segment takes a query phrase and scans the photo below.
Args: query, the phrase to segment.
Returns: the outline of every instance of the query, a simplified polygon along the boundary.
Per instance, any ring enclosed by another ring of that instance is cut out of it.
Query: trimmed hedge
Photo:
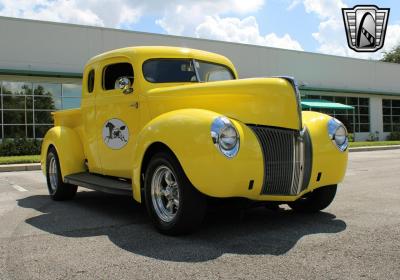
[[[21,139],[4,139],[0,144],[0,156],[11,156],[32,155],[38,155],[40,154],[41,146],[41,140],[20,138]]]
[[[40,161],[40,155],[26,155],[22,156],[0,156],[0,164],[2,165],[7,164],[11,164],[30,163],[39,163]]]
[[[387,138],[387,140],[400,140],[400,132],[398,131],[394,131],[396,132],[391,132]]]

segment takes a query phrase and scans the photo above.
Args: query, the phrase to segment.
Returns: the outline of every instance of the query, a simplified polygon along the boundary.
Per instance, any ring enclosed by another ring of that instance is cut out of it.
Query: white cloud
[[[274,33],[270,33],[264,37],[266,41],[264,41],[266,46],[281,48],[288,49],[303,51],[303,49],[298,41],[295,40],[291,38],[289,34],[285,34],[284,36],[280,37],[278,36]]]
[[[167,1],[163,0],[115,0],[111,1],[103,0],[22,0],[18,1],[12,0],[0,0],[0,15],[6,16],[63,22],[112,27],[117,27],[138,22],[143,15],[151,15],[161,18],[156,22],[170,34],[179,34],[185,31],[193,31],[193,27],[204,19],[205,15],[232,13],[241,15],[256,11],[263,6],[265,0],[205,0],[201,1],[195,0],[171,0]]]
[[[192,35],[195,28],[200,24],[205,21],[206,17],[211,16],[218,16],[230,13],[239,15],[243,15],[258,11],[264,5],[264,0],[249,0],[245,1],[241,0],[208,0],[204,1],[192,0],[183,1],[179,0],[177,1],[168,1],[169,5],[166,5],[163,14],[162,18],[161,18],[155,22],[170,34],[179,35]]]
[[[307,13],[314,13],[318,15],[321,19],[332,18],[337,18],[337,17],[341,18],[341,8],[346,7],[346,5],[340,0],[304,0],[303,2],[305,9]]]
[[[104,24],[103,20],[95,13],[89,9],[79,6],[77,2],[73,0],[69,1],[61,1],[57,0],[53,1],[39,0],[31,0],[33,1],[25,0],[18,1],[10,0],[2,0],[0,3],[3,7],[0,11],[0,15],[14,17],[23,18],[44,20],[60,22],[70,22],[83,24],[103,26]]]
[[[260,33],[257,21],[255,17],[251,16],[242,19],[230,17],[225,18],[221,18],[218,16],[207,16],[204,22],[198,25],[196,29],[196,35],[197,37],[221,40],[225,41],[247,43],[288,49],[303,50],[300,43],[290,37],[287,33],[282,38],[273,33],[263,36]]]
[[[98,26],[119,27],[124,24],[129,24],[136,23],[141,17],[143,13],[143,2],[136,0],[132,1],[122,0],[107,1],[85,0],[22,0],[18,1],[12,0],[0,0],[0,15],[13,17],[33,19],[61,22],[90,25]]]
[[[273,33],[264,36],[260,34],[258,23],[254,16],[249,16],[242,19],[235,17],[221,17],[225,14],[234,14],[241,15],[256,11],[260,9],[264,1],[258,0],[250,0],[246,1],[238,0],[216,0],[212,1],[188,1],[192,3],[186,4],[170,5],[165,10],[162,18],[155,22],[170,34],[177,35],[195,36],[199,38],[204,38],[235,42],[261,45],[302,50],[300,43],[291,38],[289,34],[280,37]]]
[[[302,1],[300,0],[293,0],[289,6],[288,6],[287,10],[292,10],[297,7],[297,6],[301,4]]]
[[[346,5],[340,0],[324,0],[320,1],[316,0],[294,0],[290,6],[301,4],[302,3],[307,13],[316,14],[321,21],[318,27],[318,31],[313,33],[312,36],[319,44],[318,51],[324,53],[328,54],[346,56],[348,55],[346,39],[341,18],[341,8]]]
[[[380,52],[386,52],[390,51],[396,47],[400,45],[400,24],[396,24],[392,25],[388,25],[387,31],[386,33],[385,42],[384,46]]]
[[[120,11],[118,22],[118,26],[120,26],[124,24],[132,24],[138,22],[141,17],[143,12],[142,9],[143,8],[138,8],[134,9],[126,6],[124,7],[123,7],[121,13]]]
[[[350,55],[350,50],[347,45],[343,22],[340,20],[335,18],[331,18],[324,21],[319,24],[318,31],[312,34],[314,38],[319,44],[318,51],[323,53],[335,55],[348,56]]]

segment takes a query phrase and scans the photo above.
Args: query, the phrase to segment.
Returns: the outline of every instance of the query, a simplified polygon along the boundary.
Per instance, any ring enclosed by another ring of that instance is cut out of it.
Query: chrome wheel
[[[175,217],[179,207],[180,199],[179,201],[180,196],[178,184],[175,176],[173,172],[169,167],[163,165],[160,166],[154,171],[151,182],[151,197],[153,206],[155,211],[157,215],[162,221],[166,222],[170,222]]]
[[[50,187],[53,194],[57,189],[58,179],[58,172],[56,159],[54,155],[52,154],[51,154],[48,166],[48,174],[50,183]]]

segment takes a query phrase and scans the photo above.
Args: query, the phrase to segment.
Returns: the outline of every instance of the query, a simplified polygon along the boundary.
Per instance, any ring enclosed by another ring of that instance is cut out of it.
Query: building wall
[[[384,137],[382,119],[382,98],[400,98],[400,84],[397,79],[400,75],[400,65],[395,64],[302,52],[250,45],[181,37],[75,25],[26,20],[0,17],[0,36],[1,40],[0,63],[0,69],[73,73],[81,73],[86,62],[89,58],[99,53],[120,47],[146,45],[166,45],[197,48],[222,54],[230,58],[236,66],[241,78],[283,75],[293,76],[298,80],[300,85],[311,88],[325,88],[323,95],[331,96],[338,95],[366,96],[370,99],[370,118],[371,132],[378,131],[382,140]],[[26,77],[6,75],[0,78],[0,80],[24,80]],[[359,139],[366,139],[369,133],[359,133]],[[51,80],[62,83],[62,78],[55,78]],[[34,80],[41,79],[35,76]]]

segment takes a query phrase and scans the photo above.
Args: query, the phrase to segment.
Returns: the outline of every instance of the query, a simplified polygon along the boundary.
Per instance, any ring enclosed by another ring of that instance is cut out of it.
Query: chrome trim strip
[[[248,125],[254,132],[260,144],[263,155],[264,167],[264,175],[261,195],[297,195],[303,191],[308,186],[310,178],[312,159],[309,155],[312,149],[309,135],[305,127],[299,134],[297,130],[288,130],[279,128],[254,125]]]
[[[293,167],[292,174],[292,178],[290,188],[290,194],[292,195],[296,193],[294,193],[294,189],[293,187],[296,182],[296,170],[297,152],[297,148],[296,137],[294,137],[292,138],[293,152],[293,161],[292,165]]]
[[[303,136],[305,131],[305,129],[304,129],[297,139],[297,143],[299,155],[299,162],[300,160],[299,167],[299,171],[298,186],[296,191],[296,195],[300,193],[302,190],[303,181],[305,165],[305,157],[304,140]]]
[[[287,80],[292,86],[295,92],[297,104],[297,108],[299,119],[299,133],[301,134],[303,129],[302,122],[302,117],[301,100],[301,96],[298,84],[296,80],[292,77],[288,76],[274,76],[274,78],[281,78]]]
[[[193,64],[193,68],[194,68],[197,81],[197,82],[201,82],[200,80],[200,76],[197,68],[195,64],[197,62],[195,61],[197,60],[193,59],[191,60]]]

